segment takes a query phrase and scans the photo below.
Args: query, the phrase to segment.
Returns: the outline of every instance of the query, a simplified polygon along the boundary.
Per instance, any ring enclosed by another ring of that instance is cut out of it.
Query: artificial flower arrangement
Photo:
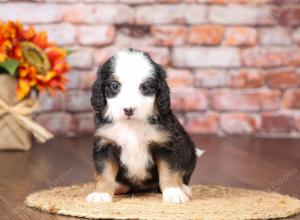
[[[23,27],[22,23],[9,21],[5,23],[0,21],[0,149],[14,148],[29,149],[31,145],[29,138],[31,132],[39,142],[43,142],[52,137],[52,134],[30,119],[30,115],[37,105],[37,101],[36,97],[42,92],[48,91],[52,96],[58,91],[65,91],[65,87],[67,82],[67,73],[71,69],[66,59],[68,54],[68,50],[57,46],[53,43],[48,41],[46,32],[37,32],[33,26]],[[17,144],[15,140],[21,140]]]

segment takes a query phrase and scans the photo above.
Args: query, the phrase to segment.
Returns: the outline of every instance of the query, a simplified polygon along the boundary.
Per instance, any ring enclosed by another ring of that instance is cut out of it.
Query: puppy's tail
[[[196,151],[196,155],[197,157],[201,157],[204,153],[205,151],[199,148],[196,148],[195,151]]]

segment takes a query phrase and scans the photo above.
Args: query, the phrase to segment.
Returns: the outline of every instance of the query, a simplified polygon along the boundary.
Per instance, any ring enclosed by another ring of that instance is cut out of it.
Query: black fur
[[[166,74],[162,67],[160,65],[153,63],[155,67],[156,74],[157,80],[156,78],[157,84],[156,103],[157,106],[160,114],[164,115],[169,114],[171,110],[170,107],[170,91],[166,81]]]
[[[151,153],[154,160],[161,159],[167,162],[173,171],[179,171],[183,173],[183,182],[187,185],[194,169],[196,161],[195,147],[190,137],[180,124],[170,108],[170,91],[166,81],[166,74],[161,66],[153,62],[149,55],[146,53],[142,53],[149,59],[155,70],[155,79],[150,79],[146,81],[150,86],[149,94],[144,95],[155,95],[155,102],[158,112],[149,117],[149,123],[158,128],[168,131],[171,135],[171,137],[167,144],[160,145],[162,144],[153,143],[149,145],[149,153]],[[96,172],[101,175],[106,160],[114,160],[118,161],[120,168],[116,178],[116,180],[131,187],[133,191],[141,191],[150,190],[159,191],[158,182],[158,172],[155,164],[148,168],[149,178],[137,183],[133,181],[126,176],[127,169],[120,160],[121,147],[110,143],[101,145],[100,138],[95,136],[94,143],[94,149],[93,154],[95,162]],[[96,112],[95,116],[96,128],[99,128],[108,123],[114,123],[111,120],[103,117],[106,105],[106,98],[113,95],[104,89],[112,82],[113,64],[114,59],[112,56],[98,71],[97,79],[93,85],[91,102]],[[133,49],[129,49],[129,51],[134,51]]]

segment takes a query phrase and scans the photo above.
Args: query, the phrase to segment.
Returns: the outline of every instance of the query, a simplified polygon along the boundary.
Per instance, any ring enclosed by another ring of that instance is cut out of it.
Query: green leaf
[[[75,52],[76,52],[76,50],[68,48],[65,48],[66,52],[67,50],[67,55],[69,55]]]
[[[20,64],[18,60],[12,59],[8,59],[8,60],[4,62],[0,62],[0,68],[4,69],[6,71],[11,75],[14,76],[16,75],[16,71],[19,66],[19,64]]]

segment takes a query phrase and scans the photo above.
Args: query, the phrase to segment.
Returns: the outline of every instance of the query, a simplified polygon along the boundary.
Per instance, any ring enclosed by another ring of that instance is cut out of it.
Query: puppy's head
[[[147,53],[132,49],[127,49],[129,50],[119,52],[100,67],[98,71],[97,79],[94,83],[92,89],[92,95],[91,102],[95,110],[99,112],[104,116],[114,121],[119,120],[146,120],[155,114],[167,114],[170,110],[170,103],[169,88],[166,81],[166,74],[162,67],[154,62]]]

